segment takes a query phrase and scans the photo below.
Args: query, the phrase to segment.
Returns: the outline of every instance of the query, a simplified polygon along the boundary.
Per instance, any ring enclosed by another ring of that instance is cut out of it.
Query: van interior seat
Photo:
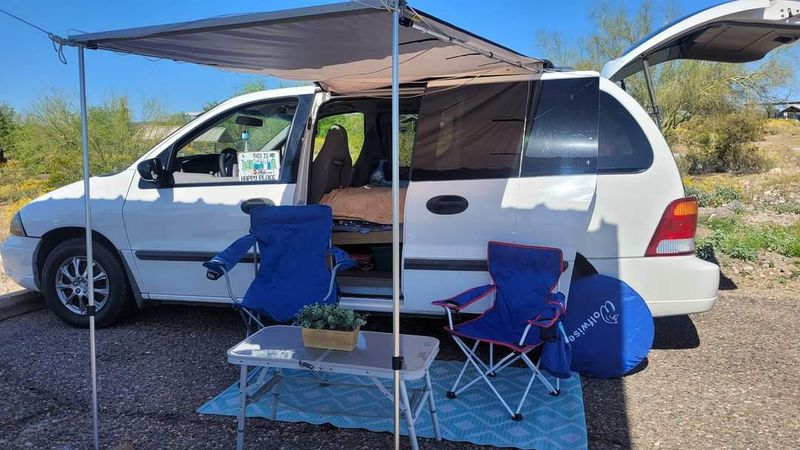
[[[323,195],[339,187],[346,187],[350,185],[352,166],[352,159],[350,154],[347,134],[345,129],[339,125],[332,125],[328,131],[325,140],[319,153],[312,163],[311,172],[311,181],[309,191],[308,202],[311,204],[319,202]]]
[[[381,159],[384,159],[380,138],[375,126],[371,125],[365,134],[364,144],[358,158],[353,167],[352,176],[351,187],[360,187],[368,184],[370,180],[370,176],[377,167]]]

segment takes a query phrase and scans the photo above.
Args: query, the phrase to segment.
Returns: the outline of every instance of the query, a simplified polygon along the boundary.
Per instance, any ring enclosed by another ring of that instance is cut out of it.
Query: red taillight
[[[668,205],[648,246],[645,256],[658,256],[692,254],[694,250],[694,239],[696,231],[698,210],[696,198],[691,197],[675,200]]]

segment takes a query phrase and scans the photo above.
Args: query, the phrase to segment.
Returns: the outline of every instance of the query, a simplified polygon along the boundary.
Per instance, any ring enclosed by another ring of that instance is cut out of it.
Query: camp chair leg
[[[521,420],[522,418],[520,412],[528,395],[533,383],[536,379],[536,375],[534,372],[531,376],[518,405],[514,417],[515,420]]]
[[[413,450],[418,450],[418,445],[414,423],[413,411],[411,408],[410,401],[404,380],[400,380],[401,409],[402,409],[406,420],[411,446]]]
[[[459,339],[455,339],[456,342],[467,357],[468,361],[472,364],[505,408],[513,418],[514,414],[511,409],[506,402],[502,397],[489,379],[484,371],[482,371],[480,367],[476,361],[476,357],[472,353],[468,351],[468,347]]]
[[[246,332],[246,336],[248,337],[252,334],[253,324],[257,324],[259,329],[266,327],[263,323],[256,315],[244,308],[239,308],[240,314],[245,324]]]
[[[489,368],[494,370],[494,344],[490,342],[489,345]],[[494,377],[498,374],[493,370],[487,376]]]
[[[441,433],[437,413],[434,397],[434,391],[433,391],[429,373],[430,372],[426,371],[425,376],[425,380],[426,388],[428,391],[428,401],[431,415],[432,419],[432,423],[434,431],[434,435],[437,441],[441,441]]]
[[[514,357],[514,353],[510,353],[499,362],[497,367],[500,367],[495,371],[499,372],[501,369],[506,367],[511,364],[519,358],[519,356]],[[477,382],[481,380],[481,377],[477,377],[465,385],[460,388],[456,393],[456,396],[470,387]],[[488,377],[490,373],[490,370],[486,369],[483,373]],[[477,355],[475,358],[477,359]]]
[[[452,389],[446,393],[447,398],[451,399],[456,397],[456,392],[458,385],[462,378],[469,364],[469,361],[465,361],[459,374],[453,385]],[[480,342],[476,340],[475,344],[473,346],[471,351],[474,352],[478,346]],[[453,336],[454,340],[458,340],[458,336]]]
[[[538,377],[548,390],[552,394],[557,395],[557,391],[552,385],[540,371],[538,367],[538,361],[536,365],[529,359],[526,353],[522,353],[521,356],[526,365],[529,367],[534,374],[534,378]]]

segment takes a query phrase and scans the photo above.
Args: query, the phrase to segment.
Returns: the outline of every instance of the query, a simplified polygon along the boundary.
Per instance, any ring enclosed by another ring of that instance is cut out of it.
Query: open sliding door
[[[486,258],[486,244],[492,240],[563,248],[566,260],[573,260],[579,243],[585,236],[592,213],[596,176],[599,79],[595,76],[550,74],[539,77],[499,83],[480,80],[456,86],[431,86],[422,101],[412,160],[412,171],[405,209],[403,292],[405,312],[435,311],[430,301],[452,296],[468,288],[490,282]],[[479,301],[467,311],[479,311],[488,305]]]

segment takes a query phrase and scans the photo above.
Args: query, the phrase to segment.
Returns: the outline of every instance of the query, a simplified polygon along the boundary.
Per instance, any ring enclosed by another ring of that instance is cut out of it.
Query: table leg
[[[401,408],[403,410],[407,425],[411,446],[413,450],[418,450],[418,445],[414,423],[413,411],[411,408],[410,401],[405,383],[401,378],[400,382]]]
[[[428,400],[432,419],[432,423],[436,440],[441,441],[441,434],[440,429],[434,397],[434,393],[432,387],[432,385],[428,371],[425,371],[425,378],[426,388],[428,391]]]
[[[247,404],[247,384],[248,368],[246,365],[242,365],[240,371],[240,381],[239,385],[240,395],[240,407],[237,422],[237,450],[244,450],[245,417]]]
[[[281,369],[276,369],[276,373],[273,375],[277,380],[274,386],[273,396],[272,419],[273,421],[277,420],[277,411],[279,399],[279,392],[281,380]]]

